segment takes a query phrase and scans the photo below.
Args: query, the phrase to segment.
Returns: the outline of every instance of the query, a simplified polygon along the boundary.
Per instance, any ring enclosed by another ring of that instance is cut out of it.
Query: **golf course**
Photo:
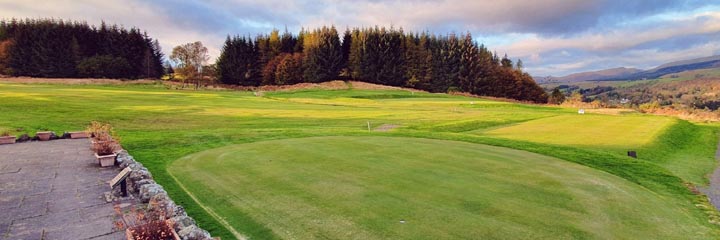
[[[200,226],[223,239],[475,239],[600,239],[717,239],[720,233],[718,211],[695,189],[709,185],[708,177],[717,167],[715,156],[720,125],[624,111],[578,114],[578,109],[425,92],[406,89],[374,88],[354,82],[340,82],[343,88],[331,89],[309,87],[290,90],[258,92],[220,89],[181,90],[159,82],[136,84],[74,84],[28,83],[0,80],[0,130],[17,135],[46,131],[64,132],[84,129],[92,120],[111,124],[121,138],[122,146],[151,171],[153,176]],[[627,157],[627,151],[637,151],[638,158]]]

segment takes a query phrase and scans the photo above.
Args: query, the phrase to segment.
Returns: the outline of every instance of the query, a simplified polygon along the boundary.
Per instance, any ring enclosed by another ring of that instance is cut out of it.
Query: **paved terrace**
[[[27,239],[31,240],[48,239],[57,240],[68,239],[76,240],[83,239],[124,239],[124,233],[114,230],[113,220],[115,215],[112,203],[106,203],[103,198],[103,192],[110,191],[107,183],[118,171],[114,168],[100,168],[91,150],[87,139],[76,139],[72,140],[57,140],[45,142],[35,142],[0,145],[0,240],[10,240]]]

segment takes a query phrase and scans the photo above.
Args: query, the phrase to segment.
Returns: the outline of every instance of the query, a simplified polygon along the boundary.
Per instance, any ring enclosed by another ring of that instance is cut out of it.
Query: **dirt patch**
[[[399,87],[382,85],[376,84],[357,81],[350,81],[347,83],[351,84],[353,89],[368,90],[402,90],[418,92],[424,92],[426,91],[416,89]]]
[[[350,88],[346,82],[338,80],[334,81],[319,83],[301,83],[290,85],[275,85],[253,86],[243,86],[233,85],[217,84],[211,85],[217,89],[228,89],[244,91],[271,92],[269,91],[291,91],[308,89],[331,90],[341,90]]]
[[[373,131],[384,132],[386,132],[399,127],[402,125],[394,124],[383,124],[373,129]]]
[[[350,89],[349,88],[348,84],[343,81],[335,80],[337,81],[333,81],[318,83],[300,83],[292,85],[271,85],[261,86],[256,89],[263,91],[290,91],[308,89],[334,90]]]

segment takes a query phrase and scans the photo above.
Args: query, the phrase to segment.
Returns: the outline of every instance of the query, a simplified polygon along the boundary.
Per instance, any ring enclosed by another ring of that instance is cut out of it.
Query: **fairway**
[[[399,90],[344,89],[340,90],[302,89],[290,91],[264,92],[261,97],[246,91],[203,90],[173,90],[162,84],[92,85],[27,84],[0,81],[0,130],[18,134],[47,130],[59,132],[84,129],[91,120],[111,123],[122,138],[123,147],[150,169],[154,177],[201,226],[224,239],[235,239],[232,230],[252,239],[367,239],[390,238],[420,239],[475,238],[480,235],[490,238],[589,238],[610,239],[643,237],[713,239],[719,228],[711,222],[715,213],[702,196],[693,194],[686,184],[706,185],[708,175],[717,164],[714,158],[718,129],[717,124],[698,124],[667,117],[636,114],[605,115],[595,114],[577,115],[577,109],[506,102],[486,99]],[[639,159],[624,156],[628,146],[638,150]],[[398,126],[387,132],[373,131],[383,124]]]
[[[688,238],[699,230],[682,222],[693,221],[683,211],[652,192],[612,175],[554,158],[510,149],[452,141],[389,137],[316,137],[257,142],[230,146],[205,151],[181,158],[169,166],[170,173],[200,198],[202,203],[243,232],[252,231],[242,224],[243,218],[252,218],[269,229],[262,238],[277,237],[285,239],[426,239],[473,238],[482,235],[484,239],[571,238],[612,239],[652,238],[667,239]]]
[[[677,120],[667,117],[648,118],[640,115],[621,116],[603,115],[564,115],[534,120],[525,122],[484,132],[488,136],[533,142],[584,147],[619,149],[635,149],[650,144],[668,127]]]

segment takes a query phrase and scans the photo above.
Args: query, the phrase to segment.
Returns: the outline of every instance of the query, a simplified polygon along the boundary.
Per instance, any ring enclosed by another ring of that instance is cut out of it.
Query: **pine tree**
[[[342,52],[339,38],[335,27],[325,27],[314,30],[310,33],[304,36],[304,63],[305,67],[304,74],[304,79],[309,82],[320,82],[332,80],[337,78],[342,64]]]
[[[351,33],[349,28],[344,32],[343,39],[341,44],[342,54],[342,65],[341,63],[342,68],[348,68],[348,65],[352,43],[352,33]],[[349,77],[349,70],[346,70],[347,74]]]

